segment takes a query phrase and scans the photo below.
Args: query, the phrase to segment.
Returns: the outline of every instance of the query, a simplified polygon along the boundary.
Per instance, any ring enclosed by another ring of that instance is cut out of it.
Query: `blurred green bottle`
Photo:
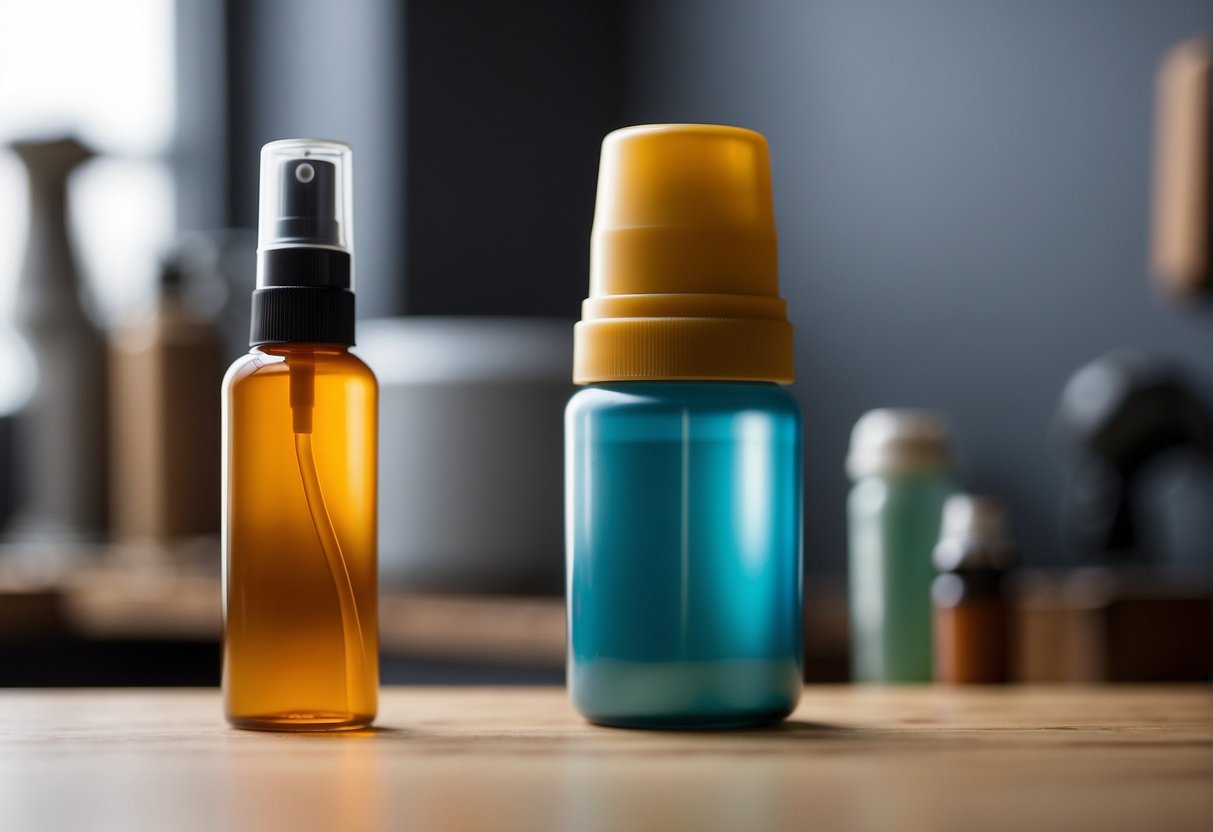
[[[938,539],[943,506],[953,489],[950,454],[946,426],[940,415],[926,411],[882,409],[867,413],[854,425],[846,468],[854,483],[848,499],[849,566],[852,678],[859,683],[919,683],[933,680],[931,584],[934,578],[932,551]]]

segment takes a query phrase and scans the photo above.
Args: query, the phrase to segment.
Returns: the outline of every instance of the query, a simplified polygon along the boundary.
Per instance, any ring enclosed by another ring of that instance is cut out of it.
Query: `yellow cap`
[[[786,303],[778,295],[777,248],[767,143],[761,134],[746,129],[714,125],[645,125],[613,131],[603,141],[592,241],[590,295],[582,305],[582,321],[575,326],[574,382],[578,384],[627,380],[710,380],[791,382],[794,378],[792,325],[786,319]]]

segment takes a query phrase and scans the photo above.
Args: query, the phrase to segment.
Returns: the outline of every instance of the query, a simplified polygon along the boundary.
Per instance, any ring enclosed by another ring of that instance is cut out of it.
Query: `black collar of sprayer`
[[[280,343],[316,343],[353,345],[355,330],[355,298],[350,288],[350,255],[342,250],[312,247],[297,247],[262,251],[259,257],[259,288],[253,291],[250,342],[251,346]]]

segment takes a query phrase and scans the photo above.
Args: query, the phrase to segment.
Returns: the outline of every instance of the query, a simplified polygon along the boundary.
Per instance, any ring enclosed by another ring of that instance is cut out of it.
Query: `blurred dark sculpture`
[[[1174,477],[1185,487],[1203,492],[1185,503],[1194,507],[1177,521],[1195,532],[1180,535],[1186,547],[1204,550],[1186,552],[1181,559],[1207,561],[1210,554],[1208,502],[1210,474],[1213,469],[1213,418],[1208,407],[1172,363],[1127,352],[1108,354],[1080,369],[1069,381],[1062,395],[1056,431],[1069,453],[1069,481],[1063,508],[1064,533],[1073,550],[1091,561],[1115,563],[1164,560],[1164,544],[1146,531],[1168,523],[1167,517],[1150,524],[1144,514],[1159,503],[1149,503],[1145,490],[1159,460],[1181,458],[1199,475]]]

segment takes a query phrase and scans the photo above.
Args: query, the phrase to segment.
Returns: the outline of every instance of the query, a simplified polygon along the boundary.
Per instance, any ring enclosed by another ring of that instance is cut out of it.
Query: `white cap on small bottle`
[[[979,539],[985,541],[1001,541],[1010,538],[1004,502],[998,497],[957,494],[950,497],[945,503],[940,537]]]
[[[939,543],[934,549],[933,560],[937,569],[944,572],[965,568],[1005,568],[1010,564],[1013,544],[1011,538],[1005,503],[998,497],[957,494],[948,498],[944,506]]]
[[[848,474],[854,481],[868,476],[884,476],[948,468],[951,463],[947,423],[942,415],[933,411],[906,409],[880,409],[867,412],[859,419],[852,430],[850,446],[846,464]]]

